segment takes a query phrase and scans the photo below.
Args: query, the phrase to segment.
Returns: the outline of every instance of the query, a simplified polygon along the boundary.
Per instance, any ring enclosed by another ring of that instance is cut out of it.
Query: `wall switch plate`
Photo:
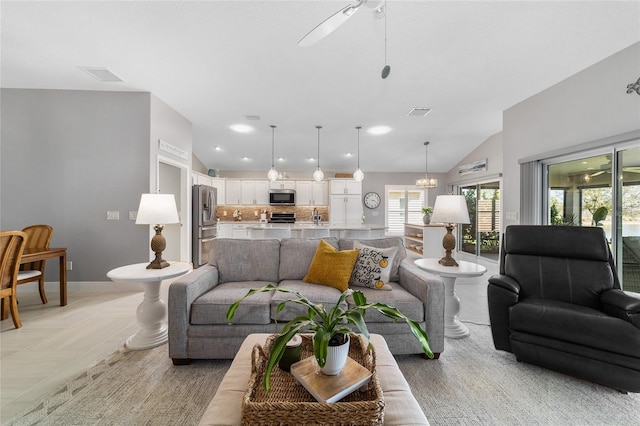
[[[72,261],[67,261],[66,264],[66,268],[68,271],[72,270]]]
[[[107,220],[119,220],[119,211],[107,211]]]
[[[137,211],[129,211],[129,220],[134,220],[134,222],[137,218]]]
[[[518,212],[506,212],[506,219],[508,220],[512,220],[517,221],[518,219]]]

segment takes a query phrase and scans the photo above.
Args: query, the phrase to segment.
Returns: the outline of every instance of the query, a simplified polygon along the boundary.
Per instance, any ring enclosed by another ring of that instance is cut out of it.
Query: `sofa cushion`
[[[279,282],[280,242],[276,239],[232,239],[216,238],[211,241],[210,250],[210,263],[219,270],[219,282],[264,281],[275,283]]]
[[[362,292],[366,298],[368,303],[383,303],[396,308],[403,314],[414,321],[421,323],[424,321],[424,305],[420,300],[411,294],[396,282],[392,282],[386,285],[392,286],[393,291],[384,292],[374,289],[361,287],[354,289]],[[374,309],[367,309],[364,320],[368,323],[378,323],[383,322],[392,323],[395,321]],[[349,297],[347,301],[350,307],[356,306],[353,302],[353,298]],[[407,332],[409,330],[407,325]]]
[[[385,238],[369,239],[340,239],[338,242],[338,248],[341,250],[353,249],[355,241],[359,241],[371,247],[382,248],[397,247],[398,250],[391,264],[390,275],[390,281],[394,282],[398,282],[400,278],[399,275],[399,268],[400,264],[407,256],[406,250],[403,239],[400,237],[383,237]]]
[[[229,282],[220,284],[198,298],[192,303],[190,324],[206,325],[219,324],[227,324],[226,315],[229,308],[234,302],[245,296],[250,289],[263,287],[270,282],[251,281]],[[238,307],[232,320],[232,324],[269,324],[271,320],[269,303],[273,292],[255,293],[243,301]]]
[[[509,324],[510,330],[536,335],[543,336],[584,346],[640,358],[640,341],[637,337],[638,329],[631,324],[618,318],[609,316],[599,310],[554,300],[536,299],[526,299],[514,305],[511,309]]]
[[[391,267],[394,258],[397,251],[397,247],[382,249],[368,246],[363,244],[358,241],[354,241],[354,248],[359,250],[358,258],[353,269],[349,285],[378,289],[379,290],[391,290],[391,287],[388,285]]]
[[[336,288],[342,292],[347,290],[349,281],[356,261],[359,254],[359,250],[345,250],[339,251],[324,240],[320,240],[315,254],[310,265],[307,273],[303,279],[304,282],[319,284]]]
[[[302,280],[307,273],[318,246],[318,239],[285,238],[280,241],[280,257],[279,276],[280,280]],[[338,247],[338,238],[324,238],[322,239],[337,249]]]
[[[341,295],[341,291],[331,287],[304,282],[300,280],[284,280],[279,283],[278,287],[298,292],[315,304],[323,304],[326,306],[331,306],[335,305]],[[275,291],[270,300],[271,308],[271,318],[279,322],[286,322],[298,316],[307,314],[307,308],[301,305],[293,303],[287,303],[282,311],[278,314],[277,309],[278,304],[288,299],[296,299],[295,295]],[[345,302],[341,307],[344,309],[348,308]]]

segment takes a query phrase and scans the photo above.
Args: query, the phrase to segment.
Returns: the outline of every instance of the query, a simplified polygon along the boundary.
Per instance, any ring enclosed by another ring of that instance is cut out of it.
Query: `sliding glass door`
[[[546,223],[553,225],[598,226],[603,227],[615,258],[619,276],[624,290],[640,292],[640,147],[612,148],[593,155],[578,156],[565,160],[547,164],[547,207]]]
[[[462,242],[458,250],[493,260],[499,260],[500,204],[500,181],[494,181],[490,182],[478,183],[459,187],[460,194],[465,196],[469,213],[470,224],[460,225],[458,240]]]

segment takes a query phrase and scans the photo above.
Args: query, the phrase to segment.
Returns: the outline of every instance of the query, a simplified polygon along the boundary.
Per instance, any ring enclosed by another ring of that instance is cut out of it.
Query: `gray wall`
[[[503,115],[503,195],[502,223],[506,225],[518,223],[517,219],[506,221],[504,215],[508,212],[520,212],[520,172],[518,160],[533,156],[543,158],[544,154],[575,146],[575,151],[580,151],[580,145],[640,129],[640,95],[626,93],[626,85],[635,82],[640,76],[640,42],[635,44],[526,100],[505,111]]]
[[[54,227],[52,246],[67,247],[67,259],[73,262],[73,269],[68,274],[69,281],[107,281],[106,273],[115,267],[148,260],[149,247],[148,228],[128,219],[128,212],[137,210],[141,193],[150,192],[150,93],[46,90],[2,89],[1,104],[2,138],[0,166],[0,225],[3,230],[20,229],[31,224],[46,223]],[[47,280],[57,281],[58,264],[50,261],[47,266]],[[107,210],[120,211],[120,221],[106,221]]]
[[[457,185],[497,177],[503,170],[503,138],[501,132],[491,136],[453,167],[446,176],[447,191],[451,191],[451,185]],[[471,163],[483,159],[487,159],[487,170],[465,175],[460,175],[458,170],[459,166]]]

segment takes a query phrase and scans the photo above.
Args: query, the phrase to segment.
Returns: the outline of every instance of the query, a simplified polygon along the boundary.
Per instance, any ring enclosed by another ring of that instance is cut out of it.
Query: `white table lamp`
[[[455,247],[456,243],[455,236],[451,233],[455,224],[468,224],[470,223],[466,200],[463,195],[438,195],[436,199],[431,219],[431,223],[444,223],[446,227],[447,231],[443,239],[443,246],[446,252],[445,256],[439,260],[439,263],[445,266],[458,266],[457,262],[450,256]]]
[[[173,194],[142,194],[137,214],[136,224],[154,225],[154,229],[156,233],[151,240],[151,249],[155,254],[155,259],[145,268],[150,269],[161,269],[169,266],[169,263],[162,258],[162,253],[166,247],[166,241],[162,233],[163,228],[165,224],[170,224],[179,223],[179,219],[175,202],[175,198]]]

